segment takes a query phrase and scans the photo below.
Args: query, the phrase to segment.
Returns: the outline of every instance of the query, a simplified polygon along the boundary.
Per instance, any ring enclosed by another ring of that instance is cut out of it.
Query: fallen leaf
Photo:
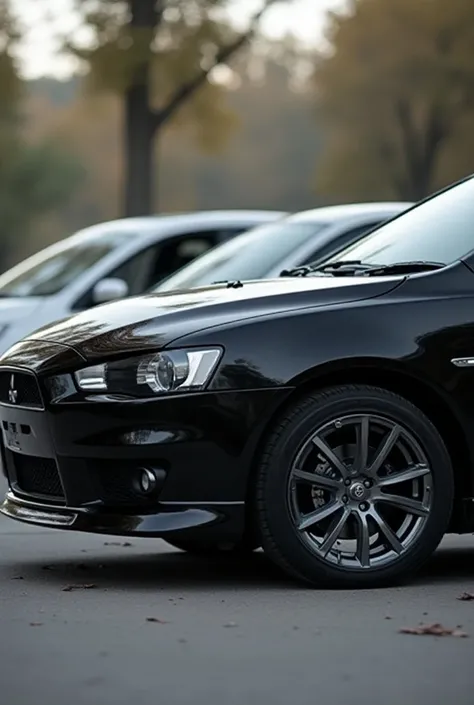
[[[112,541],[110,542],[104,542],[104,546],[120,546],[127,547],[132,546],[132,543],[128,542],[124,542]]]
[[[63,588],[62,587],[62,591],[86,590],[95,588],[98,586],[95,584],[85,584],[83,585],[69,585]]]
[[[44,624],[40,622],[30,622],[30,626],[34,627],[38,626],[42,626]]]
[[[237,623],[233,622],[229,622],[223,625],[223,626],[227,628],[237,627],[238,626]]]
[[[420,626],[411,628],[403,628],[398,631],[403,634],[418,635],[449,636],[464,638],[468,637],[468,634],[458,629],[447,628],[438,623],[426,625],[421,624]]]
[[[24,577],[22,576],[15,576],[10,579],[14,580],[24,580]]]
[[[161,624],[166,624],[170,622],[163,620],[162,620],[158,618],[152,617],[147,617],[146,620],[148,622],[158,623]]]
[[[461,601],[474,601],[474,593],[467,592],[463,592],[460,596],[459,595],[457,599]]]
[[[181,639],[178,639],[178,642],[183,644],[187,643],[187,640],[183,638],[179,638]]]

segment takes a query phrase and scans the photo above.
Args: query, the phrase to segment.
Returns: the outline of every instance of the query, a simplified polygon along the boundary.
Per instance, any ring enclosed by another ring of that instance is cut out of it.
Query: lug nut
[[[347,478],[344,482],[345,487],[346,486],[349,486],[351,484],[351,480]]]
[[[342,498],[342,502],[346,504],[348,502],[348,498],[345,494]]]
[[[359,505],[359,509],[362,511],[367,511],[369,507],[367,503],[364,502]]]
[[[364,483],[363,482],[365,488],[370,488],[372,486],[372,482],[369,480],[365,480]]]

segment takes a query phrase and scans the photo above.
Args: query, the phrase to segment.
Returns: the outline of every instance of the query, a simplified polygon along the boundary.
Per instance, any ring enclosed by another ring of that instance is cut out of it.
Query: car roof
[[[100,223],[85,228],[77,232],[76,235],[89,237],[95,234],[104,234],[110,231],[124,233],[132,235],[148,234],[163,231],[163,234],[191,226],[206,227],[231,225],[235,223],[248,223],[252,226],[289,215],[284,211],[262,210],[212,210],[147,216],[117,219]]]
[[[334,223],[360,216],[375,216],[388,213],[396,213],[404,211],[415,204],[411,202],[401,202],[378,202],[356,203],[320,207],[310,210],[303,211],[293,215],[289,216],[288,221],[299,222],[324,221]]]

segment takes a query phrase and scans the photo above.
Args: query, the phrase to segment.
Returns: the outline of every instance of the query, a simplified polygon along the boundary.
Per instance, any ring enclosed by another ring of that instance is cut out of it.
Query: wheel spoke
[[[314,511],[303,516],[300,520],[297,527],[301,531],[305,531],[310,527],[335,513],[342,506],[337,502],[330,502],[330,503]]]
[[[354,514],[356,518],[358,527],[357,534],[357,545],[356,556],[361,566],[365,568],[370,567],[370,535],[367,517],[366,514],[355,512]]]
[[[397,554],[401,554],[403,551],[403,546],[396,535],[380,514],[373,508],[371,515],[374,520],[387,541],[391,547]]]
[[[332,548],[342,531],[351,512],[347,507],[344,507],[342,514],[339,518],[335,517],[319,548],[324,557]]]
[[[377,450],[373,461],[371,465],[368,469],[368,474],[374,477],[385,462],[397,442],[401,432],[400,426],[395,425],[382,442]]]
[[[429,511],[421,501],[401,496],[381,493],[372,498],[375,503],[380,502],[393,506],[405,511],[409,514],[420,516],[424,516],[428,515]]]
[[[321,453],[332,466],[339,471],[339,472],[344,480],[348,474],[348,469],[340,459],[336,455],[324,440],[317,435],[315,435],[312,439],[313,444],[316,446]]]
[[[292,474],[294,479],[309,483],[321,487],[334,490],[339,488],[341,484],[340,480],[335,479],[316,473],[308,472],[297,468],[294,469]]]
[[[356,438],[357,454],[354,460],[353,469],[354,473],[361,473],[366,469],[368,460],[369,440],[369,416],[363,416],[360,423],[356,428]]]
[[[390,476],[378,479],[377,483],[379,487],[385,487],[416,479],[431,473],[429,467],[425,465],[418,465]]]

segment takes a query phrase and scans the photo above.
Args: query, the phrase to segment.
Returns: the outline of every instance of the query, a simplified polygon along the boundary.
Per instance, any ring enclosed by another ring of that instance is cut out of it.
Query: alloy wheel
[[[433,500],[433,480],[432,471],[421,445],[408,429],[387,417],[373,414],[349,414],[335,419],[319,427],[307,438],[298,451],[289,473],[287,499],[291,520],[300,540],[315,554],[329,564],[355,571],[365,571],[394,563],[417,541],[428,519]]]

